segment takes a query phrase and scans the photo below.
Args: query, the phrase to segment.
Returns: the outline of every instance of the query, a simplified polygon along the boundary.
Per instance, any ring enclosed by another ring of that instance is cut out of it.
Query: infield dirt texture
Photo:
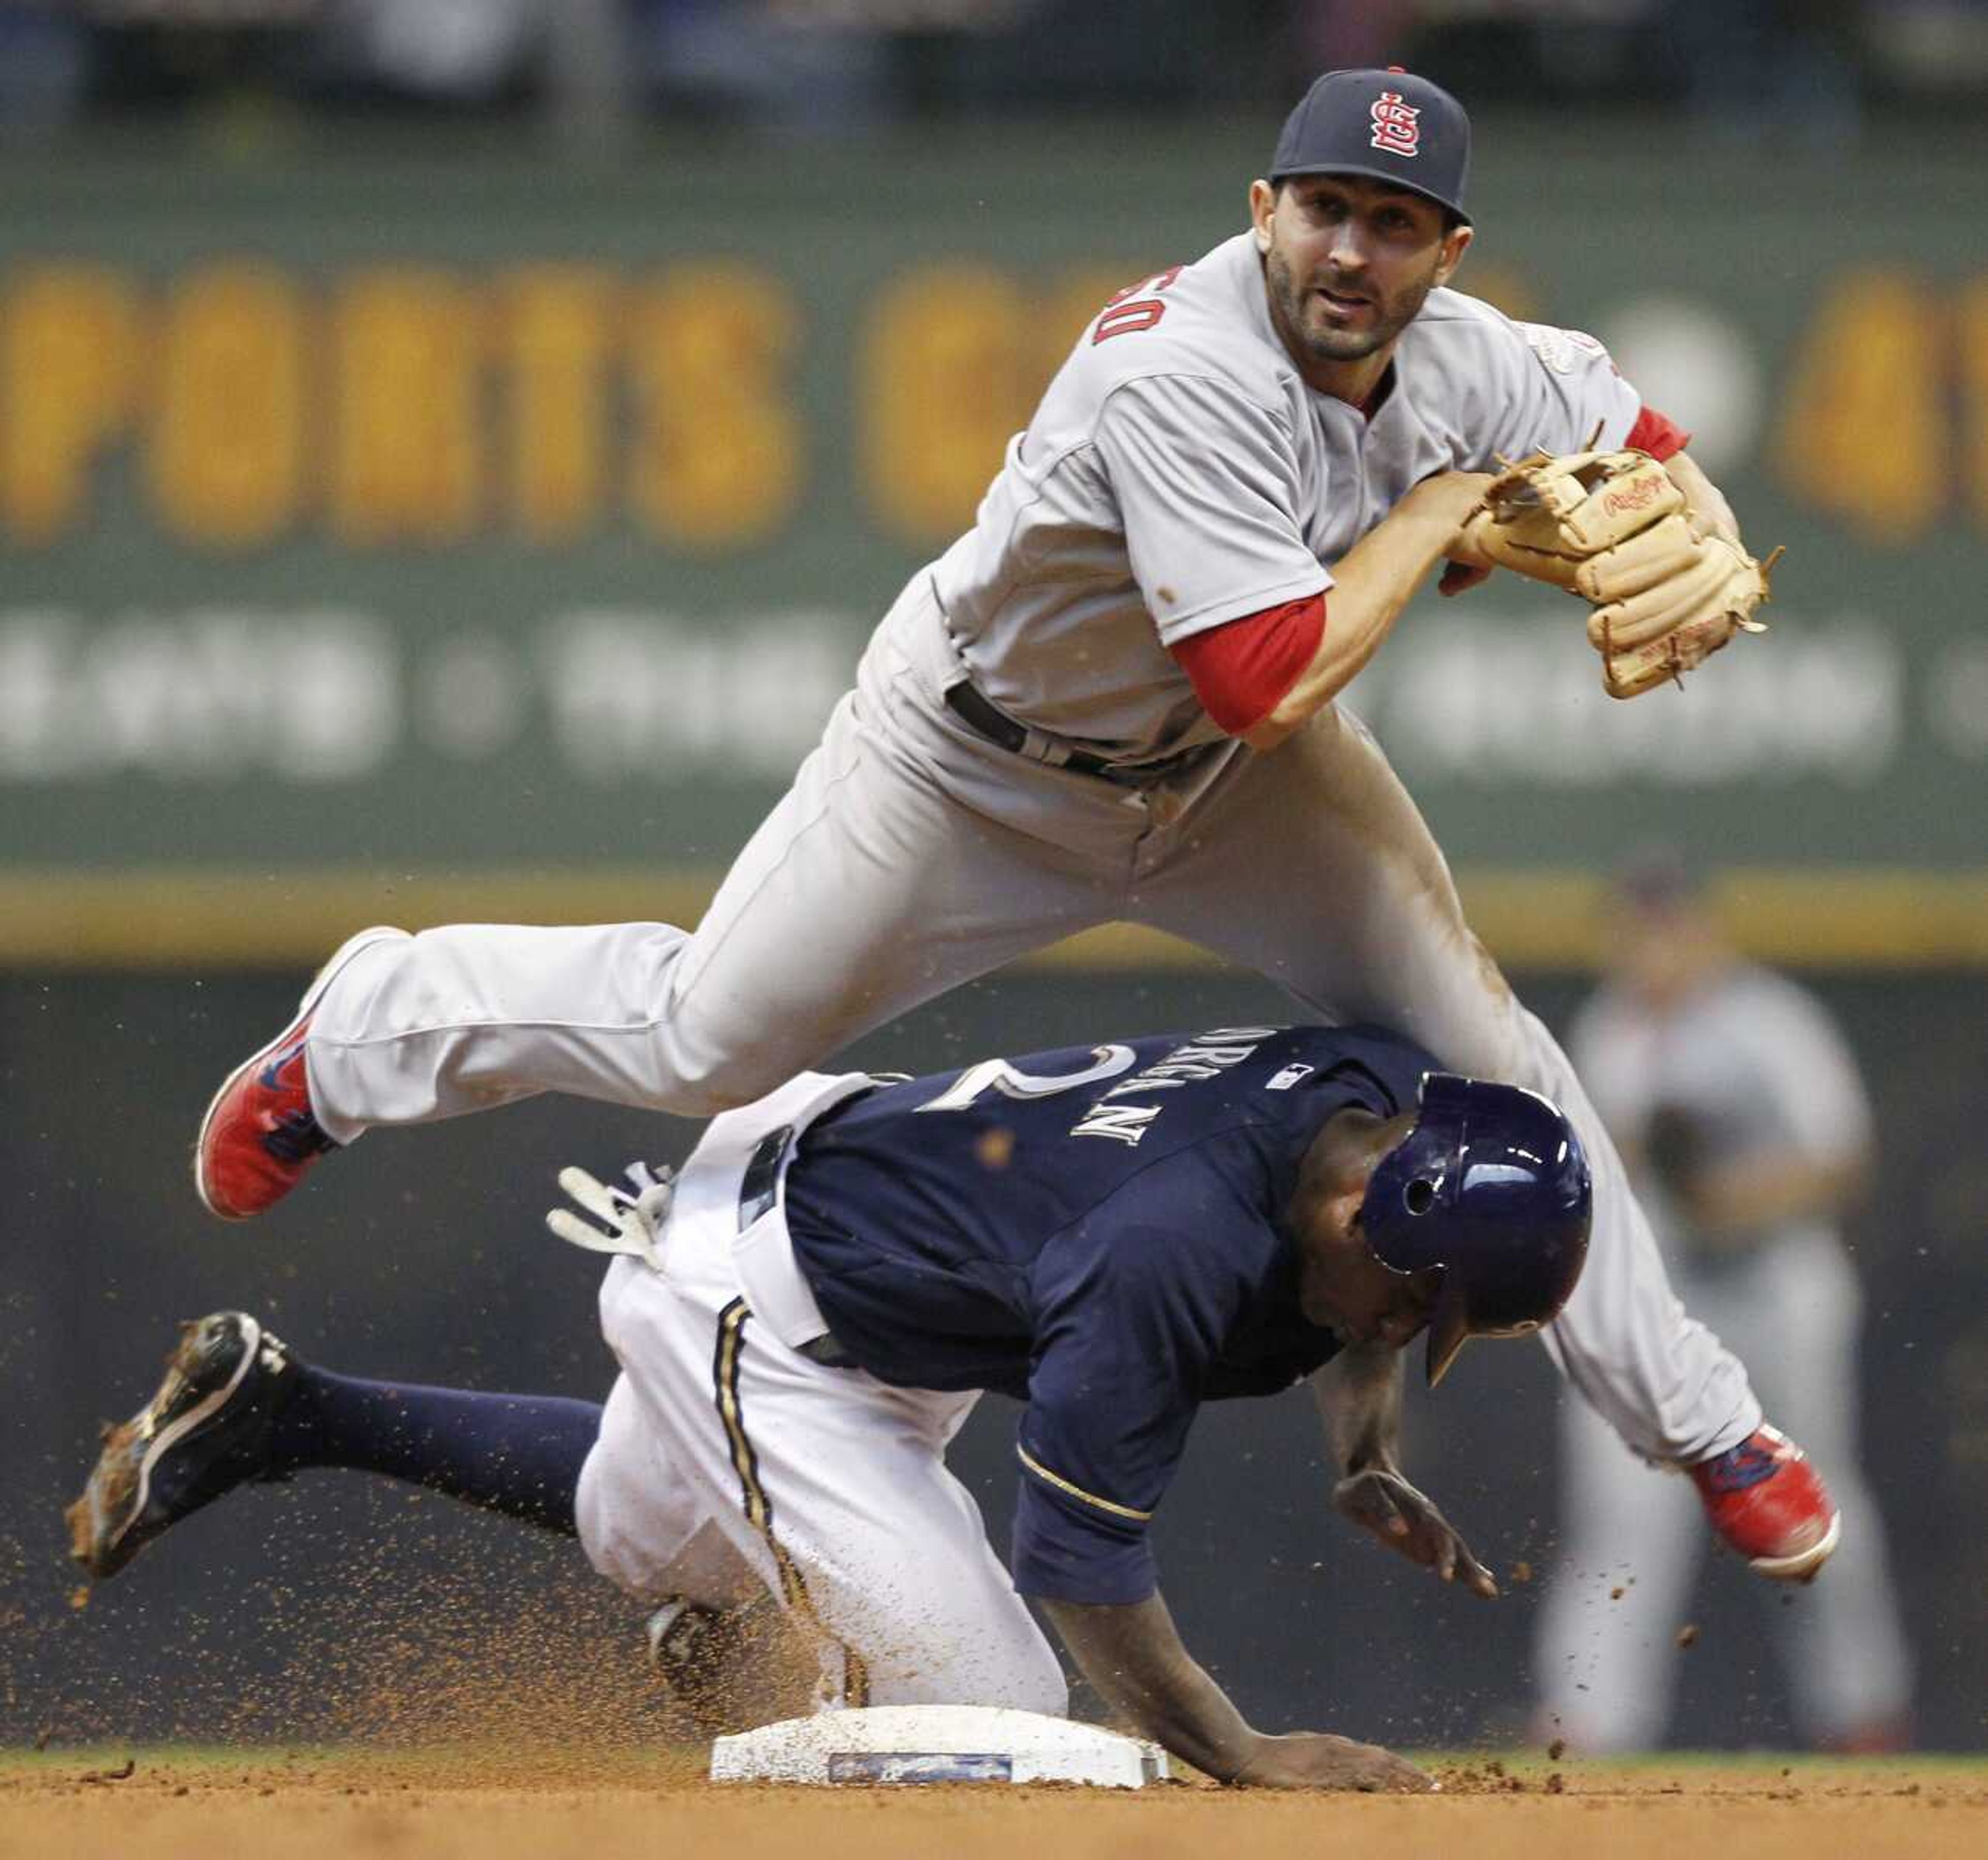
[[[299,1607],[305,1642],[279,1675],[244,1662],[223,1622],[193,1619],[134,1579],[5,1625],[0,1673],[36,1729],[0,1755],[0,1860],[1983,1860],[1988,1854],[1988,1759],[1970,1757],[1837,1762],[1772,1756],[1658,1758],[1630,1765],[1456,1750],[1413,1753],[1443,1784],[1441,1794],[1422,1797],[1256,1794],[1191,1781],[1132,1793],[1008,1785],[816,1789],[708,1784],[707,1733],[805,1710],[813,1666],[771,1611],[722,1675],[673,1697],[661,1693],[621,1601],[592,1580],[546,1584],[525,1607],[472,1565],[415,1578],[424,1631],[384,1634],[377,1619],[389,1576],[399,1605],[413,1565],[352,1564],[343,1591]],[[141,1699],[131,1696],[98,1645],[143,1628],[171,1655]],[[66,1636],[87,1642],[71,1666],[90,1682],[36,1686],[36,1651]],[[200,1740],[165,1747],[119,1741],[117,1726],[151,1712]]]
[[[436,1855],[445,1860],[560,1860],[561,1856],[798,1855],[816,1860],[1323,1860],[1336,1855],[1459,1855],[1470,1860],[1719,1860],[1976,1857],[1988,1852],[1988,1764],[1932,1760],[1838,1764],[1758,1759],[1658,1760],[1634,1767],[1430,1757],[1444,1792],[1418,1798],[1263,1795],[1179,1784],[1131,1794],[1070,1788],[979,1786],[806,1790],[703,1782],[698,1750],[600,1756],[558,1750],[479,1749],[447,1753],[88,1750],[0,1756],[0,1855],[150,1860]]]

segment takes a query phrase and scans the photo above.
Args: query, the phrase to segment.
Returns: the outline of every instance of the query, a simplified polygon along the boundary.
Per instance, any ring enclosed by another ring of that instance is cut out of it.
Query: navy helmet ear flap
[[[1432,1072],[1422,1080],[1420,1114],[1413,1128],[1374,1168],[1362,1204],[1361,1223],[1371,1250],[1385,1264],[1403,1272],[1441,1266],[1443,1280],[1428,1328],[1427,1378],[1434,1386],[1469,1337],[1522,1334],[1552,1321],[1573,1291],[1585,1259],[1592,1207],[1591,1175],[1577,1138],[1563,1114],[1544,1097],[1520,1087]]]

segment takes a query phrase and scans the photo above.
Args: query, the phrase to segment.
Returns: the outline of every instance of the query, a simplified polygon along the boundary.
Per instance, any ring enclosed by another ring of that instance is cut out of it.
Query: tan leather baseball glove
[[[1726,644],[1736,631],[1765,631],[1755,612],[1770,597],[1770,572],[1781,550],[1760,564],[1726,536],[1701,530],[1663,464],[1645,453],[1629,451],[1533,455],[1508,467],[1489,486],[1483,504],[1462,526],[1452,558],[1477,566],[1500,566],[1580,594],[1592,604],[1588,638],[1602,658],[1604,688],[1615,698],[1631,698],[1677,678]]]

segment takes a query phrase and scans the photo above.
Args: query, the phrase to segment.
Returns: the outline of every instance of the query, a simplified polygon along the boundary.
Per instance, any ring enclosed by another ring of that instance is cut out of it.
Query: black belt
[[[1006,715],[969,683],[963,681],[950,686],[945,693],[945,703],[979,735],[1012,753],[1023,754],[1030,732],[1023,725]],[[1119,766],[1087,752],[1072,750],[1059,763],[1045,763],[1082,773],[1111,778],[1124,774]]]
[[[777,1198],[780,1168],[796,1135],[793,1125],[783,1125],[762,1137],[749,1158],[741,1183],[739,1206],[739,1227],[742,1233],[772,1209]],[[859,1367],[831,1333],[825,1333],[796,1347],[797,1353],[821,1365],[842,1370]]]

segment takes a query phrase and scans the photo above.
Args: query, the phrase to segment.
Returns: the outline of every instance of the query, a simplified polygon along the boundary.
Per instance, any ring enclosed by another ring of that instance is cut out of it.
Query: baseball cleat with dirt
[[[697,1686],[709,1686],[723,1679],[729,1666],[741,1654],[764,1613],[774,1607],[769,1596],[758,1596],[730,1608],[711,1608],[677,1596],[665,1600],[648,1617],[644,1630],[651,1662],[662,1682],[673,1691]]]
[[[296,1384],[298,1364],[289,1348],[244,1312],[220,1312],[184,1324],[159,1387],[148,1402],[127,1422],[105,1426],[101,1452],[82,1495],[65,1510],[73,1557],[95,1578],[117,1574],[147,1544],[177,1523],[244,1482],[283,1479],[271,1469],[269,1449],[274,1422]]]

